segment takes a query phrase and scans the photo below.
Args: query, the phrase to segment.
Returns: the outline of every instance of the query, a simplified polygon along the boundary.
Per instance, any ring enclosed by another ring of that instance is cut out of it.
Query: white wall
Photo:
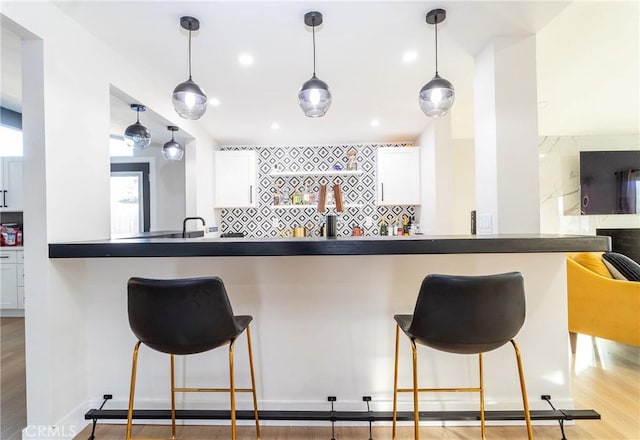
[[[421,168],[421,204],[416,209],[421,232],[428,235],[444,235],[454,233],[453,190],[453,169],[450,121],[450,114],[437,118],[429,118],[426,127],[415,144],[421,148],[420,156]]]
[[[363,410],[362,395],[371,395],[373,410],[390,411],[393,385],[394,313],[409,313],[413,310],[421,281],[427,273],[483,274],[517,270],[523,272],[527,299],[527,319],[517,339],[522,351],[529,398],[533,409],[547,409],[538,395],[551,393],[562,408],[573,407],[570,395],[564,253],[548,254],[383,255],[198,258],[112,258],[86,260],[86,281],[94,287],[87,294],[88,338],[102,343],[89,345],[86,364],[90,375],[89,394],[96,405],[104,392],[113,394],[112,408],[123,408],[127,405],[132,349],[136,341],[127,324],[126,294],[120,290],[132,273],[152,278],[218,275],[224,280],[235,313],[253,315],[252,336],[259,404],[261,410],[327,410],[327,395],[338,395],[337,410]],[[514,355],[510,345],[485,355],[486,409],[521,409],[521,401]],[[435,352],[422,348],[419,352],[421,367],[420,386],[471,386],[477,382],[477,358]],[[140,354],[136,400],[142,408],[168,408],[169,363],[167,356],[143,347]],[[210,353],[177,357],[177,383],[189,386],[225,386],[228,380],[227,349],[221,348]],[[477,395],[466,393],[445,393],[424,400],[423,410],[477,410]],[[193,393],[177,396],[179,409],[187,402],[189,408],[228,408],[228,395]],[[245,335],[238,339],[235,354],[237,387],[249,385]],[[409,341],[401,336],[400,387],[411,384]],[[238,397],[238,409],[251,409],[250,396],[245,394]],[[399,409],[410,410],[410,396],[403,395]],[[55,260],[55,265],[67,265],[66,260]],[[104,328],[109,328],[109,338],[104,338]]]
[[[471,226],[470,215],[471,211],[476,209],[475,192],[475,145],[473,139],[452,139],[451,142],[453,168],[452,166],[453,179],[452,183],[453,187],[452,191],[453,197],[453,234],[470,234],[471,230]]]
[[[112,84],[195,137],[193,149],[198,162],[186,169],[187,179],[195,183],[188,189],[195,192],[190,213],[212,218],[213,183],[210,172],[215,144],[197,123],[178,119],[167,96],[175,85],[161,82],[154,73],[144,71],[144,67],[123,59],[49,2],[3,2],[2,23],[28,42],[23,43],[23,112],[25,156],[25,202],[24,222],[31,233],[25,247],[26,343],[27,376],[28,380],[27,405],[29,425],[52,427],[62,423],[84,424],[82,416],[93,376],[88,375],[86,360],[87,346],[96,342],[87,339],[86,296],[94,288],[84,279],[84,263],[80,261],[51,263],[47,255],[47,243],[108,238],[110,234],[109,195],[109,91]],[[102,330],[102,337],[107,336],[107,328]]]
[[[505,233],[538,233],[540,229],[538,204],[537,129],[535,35],[525,35],[510,37],[497,37],[490,41],[474,59],[474,87],[476,162],[476,194],[478,234]]]

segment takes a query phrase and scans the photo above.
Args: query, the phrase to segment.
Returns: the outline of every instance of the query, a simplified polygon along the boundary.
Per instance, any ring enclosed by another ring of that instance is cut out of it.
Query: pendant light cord
[[[136,107],[137,118],[137,122],[139,125],[139,119],[140,107]]]
[[[189,80],[193,79],[192,78],[191,67],[191,36],[192,32],[191,27],[192,26],[190,22],[189,24],[189,31],[188,50],[188,54],[189,74]]]
[[[435,22],[435,71],[436,77],[438,74],[438,33],[437,31],[438,17],[436,17]]]
[[[316,74],[316,58],[315,39],[315,28],[316,26],[315,21],[315,17],[312,18],[312,22],[313,48],[313,75],[315,78]]]

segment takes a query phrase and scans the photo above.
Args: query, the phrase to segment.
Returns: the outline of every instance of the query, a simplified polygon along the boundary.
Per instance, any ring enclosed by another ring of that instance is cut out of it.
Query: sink
[[[164,234],[154,235],[148,238],[182,238],[182,233],[180,232],[176,232],[174,233],[170,233]],[[201,238],[205,235],[203,231],[190,231],[185,234],[185,238]]]
[[[182,231],[159,231],[155,232],[147,232],[136,235],[118,236],[113,238],[120,239],[148,239],[171,238],[182,238]],[[185,234],[185,238],[194,239],[200,238],[204,238],[204,231],[190,231]]]

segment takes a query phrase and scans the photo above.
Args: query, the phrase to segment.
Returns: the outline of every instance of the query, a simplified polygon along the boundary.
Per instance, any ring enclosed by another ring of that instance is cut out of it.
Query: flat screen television
[[[580,181],[581,215],[607,214],[635,214],[640,213],[640,151],[580,151]]]

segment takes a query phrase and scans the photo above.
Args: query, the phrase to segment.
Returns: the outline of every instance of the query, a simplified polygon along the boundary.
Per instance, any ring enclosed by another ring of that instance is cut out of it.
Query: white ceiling
[[[473,57],[494,37],[537,33],[538,57],[539,129],[540,135],[567,135],[638,133],[640,114],[640,22],[638,2],[563,2],[557,1],[519,2],[448,1],[430,2],[369,1],[259,2],[208,0],[199,2],[163,1],[117,2],[109,1],[55,2],[60,8],[125,57],[176,84],[187,78],[187,33],[178,26],[181,15],[193,15],[201,21],[201,29],[193,34],[193,79],[221,104],[210,108],[200,121],[220,144],[302,144],[380,142],[415,139],[429,122],[417,105],[418,90],[434,75],[434,27],[425,23],[426,12],[435,7],[445,7],[448,19],[438,27],[440,74],[450,80],[456,88],[456,101],[451,113],[454,138],[473,138]],[[329,84],[334,102],[325,118],[307,119],[297,106],[297,91],[312,72],[311,30],[303,24],[304,13],[316,9],[324,15],[324,24],[316,30],[317,75]],[[135,119],[125,99],[112,99],[112,113],[114,130],[122,130]],[[255,62],[250,68],[239,65],[238,56],[244,52],[253,55]],[[403,63],[402,56],[409,49],[419,54],[415,63]],[[151,121],[163,130],[169,121]],[[371,128],[370,121],[378,118],[380,125]],[[5,68],[3,63],[3,96],[5,92]],[[281,126],[276,132],[271,127],[274,122]],[[149,111],[144,120],[155,118]],[[5,57],[5,41],[3,37],[3,62]],[[171,89],[164,92],[170,100]]]

